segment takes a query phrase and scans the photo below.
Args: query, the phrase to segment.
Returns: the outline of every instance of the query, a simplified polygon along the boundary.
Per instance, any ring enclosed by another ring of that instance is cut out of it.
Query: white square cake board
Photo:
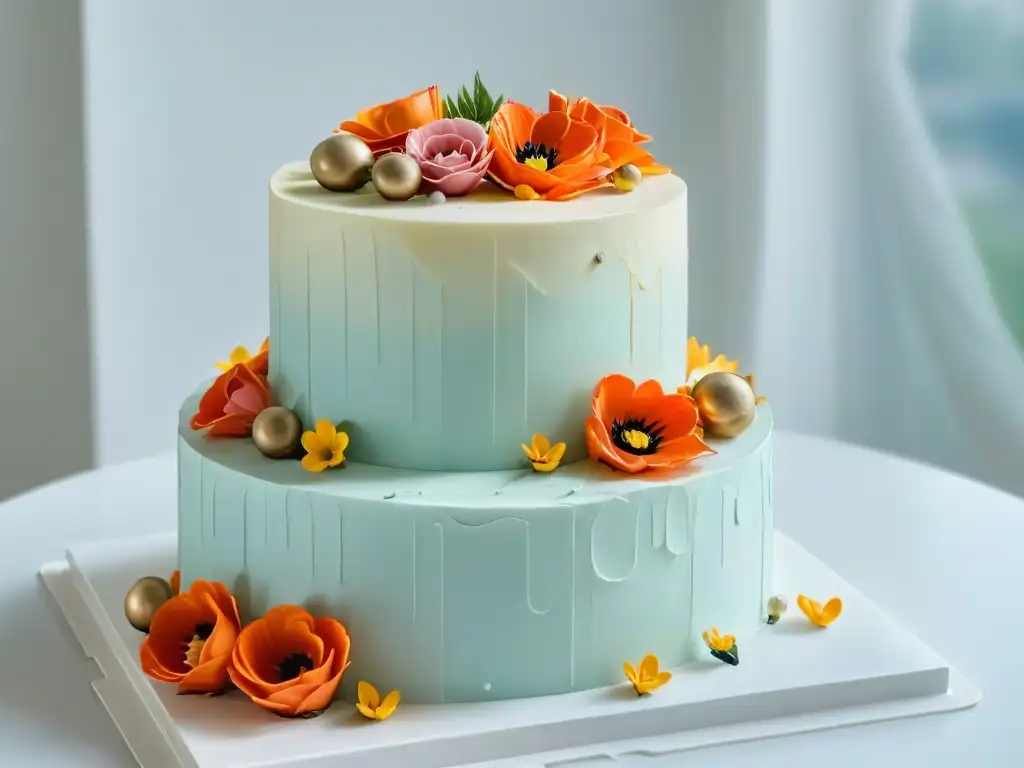
[[[654,754],[967,708],[979,702],[982,694],[947,663],[824,565],[783,535],[776,533],[776,591],[794,600],[799,591],[825,599],[836,594],[844,600],[844,614],[827,630],[812,627],[794,605],[781,622],[739,642],[742,664],[733,668],[710,657],[675,671],[672,682],[649,697],[638,698],[628,684],[557,696],[470,704],[402,705],[387,722],[363,720],[352,705],[339,701],[317,719],[284,720],[262,710],[237,692],[220,697],[176,696],[174,686],[151,681],[139,670],[138,647],[142,637],[123,619],[123,596],[140,575],[170,573],[176,565],[176,536],[171,534],[74,546],[63,563],[46,564],[40,571],[88,657],[97,661],[101,677],[92,684],[142,768],[326,768],[330,766],[546,766],[631,753]]]

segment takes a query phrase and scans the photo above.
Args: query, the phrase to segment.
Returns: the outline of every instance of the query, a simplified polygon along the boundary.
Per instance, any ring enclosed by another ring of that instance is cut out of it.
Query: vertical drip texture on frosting
[[[686,188],[674,178],[680,189],[654,206],[618,215],[562,222],[474,224],[473,220],[441,222],[359,215],[342,207],[328,208],[285,195],[271,194],[271,382],[280,404],[293,408],[308,425],[320,417],[347,424],[353,461],[396,467],[466,471],[515,468],[523,463],[518,445],[537,431],[568,443],[567,462],[585,456],[583,428],[593,385],[608,372],[622,372],[638,380],[657,378],[670,388],[685,380],[686,298]]]
[[[773,569],[772,452],[767,430],[757,430],[733,461],[679,481],[622,481],[598,468],[570,467],[551,478],[516,472],[434,475],[350,466],[338,483],[294,485],[236,470],[222,456],[242,446],[221,446],[209,457],[210,446],[189,434],[179,441],[181,496],[179,535],[184,584],[198,577],[222,581],[235,590],[245,615],[260,615],[274,604],[297,603],[344,620],[358,648],[344,691],[349,698],[357,679],[373,679],[388,688],[400,688],[406,701],[447,702],[513,698],[585,689],[619,682],[622,660],[654,652],[670,667],[694,659],[702,630],[716,625],[747,636],[758,628]]]

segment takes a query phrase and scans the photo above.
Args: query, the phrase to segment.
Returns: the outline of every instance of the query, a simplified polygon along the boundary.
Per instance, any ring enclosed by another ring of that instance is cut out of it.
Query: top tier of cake
[[[566,462],[586,456],[583,432],[594,384],[611,371],[638,379],[657,378],[670,390],[686,376],[687,260],[686,185],[672,175],[649,178],[630,194],[600,191],[566,202],[526,202],[482,188],[471,196],[436,205],[421,197],[401,204],[387,203],[370,187],[353,194],[334,194],[319,187],[305,162],[282,167],[271,180],[270,381],[280,404],[293,408],[307,425],[321,418],[344,424],[352,440],[348,454],[354,462],[414,469],[461,471],[510,469],[524,463],[520,445],[537,432],[568,444]]]

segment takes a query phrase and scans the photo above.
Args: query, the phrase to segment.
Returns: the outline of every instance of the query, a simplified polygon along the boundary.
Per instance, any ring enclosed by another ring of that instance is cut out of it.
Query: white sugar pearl
[[[781,616],[786,613],[788,606],[786,598],[781,595],[775,595],[768,600],[767,607],[767,611],[770,616]]]
[[[431,203],[436,204],[440,204],[446,202],[446,197],[444,193],[439,190],[435,190],[428,195],[428,199]]]

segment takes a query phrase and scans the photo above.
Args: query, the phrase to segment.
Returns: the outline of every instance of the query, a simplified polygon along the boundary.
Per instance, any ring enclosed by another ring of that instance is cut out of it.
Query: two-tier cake
[[[711,628],[748,635],[765,622],[773,570],[771,413],[733,363],[687,338],[687,187],[646,151],[646,139],[620,110],[552,93],[546,113],[489,96],[478,87],[444,103],[433,88],[359,114],[314,150],[311,161],[284,166],[270,182],[270,337],[258,354],[236,350],[218,378],[184,403],[179,424],[179,593],[155,612],[142,651],[142,666],[152,676],[197,692],[214,692],[231,683],[278,715],[307,715],[324,709],[336,695],[358,702],[366,715],[393,711],[397,695],[383,705],[376,691],[400,690],[406,702],[448,703],[557,694],[623,682],[623,661],[648,659],[632,671],[638,692],[654,690],[666,667],[677,667],[711,651],[736,664],[739,650]]]

